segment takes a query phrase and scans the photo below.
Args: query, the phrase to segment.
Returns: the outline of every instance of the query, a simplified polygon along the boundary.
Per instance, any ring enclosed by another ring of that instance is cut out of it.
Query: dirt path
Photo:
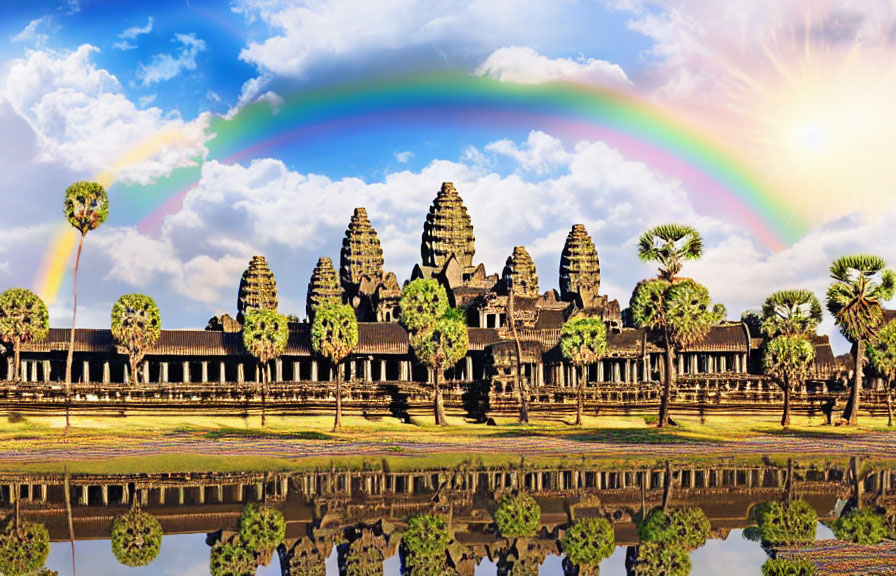
[[[681,440],[654,443],[607,440],[591,437],[584,439],[536,435],[496,438],[447,437],[435,442],[416,442],[403,437],[394,440],[310,439],[283,437],[248,437],[236,435],[212,438],[196,433],[177,433],[159,437],[121,441],[98,442],[96,438],[72,439],[68,445],[57,443],[46,445],[46,441],[17,441],[14,446],[7,445],[0,449],[0,462],[40,463],[45,462],[84,461],[114,458],[168,455],[199,455],[216,456],[271,457],[298,461],[311,457],[367,456],[371,457],[396,456],[421,457],[442,454],[556,456],[579,455],[598,457],[642,456],[646,457],[717,456],[755,456],[787,453],[817,456],[827,455],[850,456],[857,455],[896,458],[896,433],[887,432],[848,436],[765,436],[734,442],[712,442]]]

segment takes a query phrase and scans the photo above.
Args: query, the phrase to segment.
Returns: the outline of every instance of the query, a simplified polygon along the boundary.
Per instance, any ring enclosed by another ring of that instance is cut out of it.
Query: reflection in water
[[[386,470],[324,471],[258,474],[190,474],[1,476],[0,481],[0,515],[5,516],[0,535],[0,572],[7,575],[33,574],[44,566],[70,574],[57,552],[46,562],[48,541],[68,544],[70,522],[81,547],[94,551],[101,544],[110,560],[101,567],[104,574],[176,574],[185,566],[219,575],[326,575],[331,556],[330,576],[431,575],[536,575],[548,565],[556,575],[627,574],[720,574],[701,568],[727,554],[744,554],[751,559],[727,567],[726,576],[757,575],[767,559],[767,574],[790,573],[799,559],[821,567],[824,554],[800,547],[814,540],[818,516],[853,546],[877,546],[882,536],[892,536],[884,512],[893,508],[890,487],[894,472],[867,462],[850,466],[700,464],[699,468],[658,466],[621,468],[547,467],[463,468],[398,472]],[[97,573],[95,552],[78,552],[86,560],[88,573]],[[204,545],[178,546],[198,532]],[[864,552],[873,558],[881,547]],[[118,570],[121,565],[146,567]]]

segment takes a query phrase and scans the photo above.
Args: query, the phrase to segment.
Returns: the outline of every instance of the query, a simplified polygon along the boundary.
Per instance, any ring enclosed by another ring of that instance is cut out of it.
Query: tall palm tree
[[[630,305],[633,323],[638,327],[656,330],[661,334],[664,352],[663,391],[662,390],[658,427],[664,427],[670,423],[670,413],[671,389],[676,377],[675,360],[676,351],[683,349],[699,341],[707,335],[714,324],[719,322],[723,314],[723,307],[717,304],[710,309],[710,298],[707,288],[692,280],[680,280],[672,283],[664,279],[643,280],[636,286],[631,298]]]
[[[286,348],[288,341],[288,321],[286,317],[271,309],[249,309],[245,312],[242,334],[243,342],[246,350],[256,358],[260,365],[262,381],[262,426],[265,426],[265,403],[267,389],[270,383],[270,362],[282,355]]]
[[[787,428],[790,424],[790,402],[793,388],[799,387],[808,374],[815,356],[814,347],[809,339],[822,319],[822,313],[819,301],[811,291],[801,289],[776,291],[766,299],[762,309],[761,329],[765,336],[771,340],[766,343],[763,361],[765,371],[775,379],[784,391],[784,405],[781,425]]]
[[[73,364],[74,333],[76,325],[77,303],[77,283],[80,258],[85,238],[88,232],[96,229],[105,222],[108,215],[109,205],[108,196],[103,186],[94,182],[77,182],[66,188],[64,203],[64,213],[68,221],[80,234],[74,269],[73,286],[73,316],[66,365],[65,377],[66,397],[66,430],[69,426],[69,412],[68,407],[70,396],[72,362]]]
[[[18,288],[11,288],[0,294],[0,339],[12,345],[14,350],[14,374],[7,378],[18,380],[20,376],[20,351],[22,344],[45,339],[49,331],[49,317],[46,305],[38,296],[29,290]]]
[[[577,400],[576,425],[581,425],[582,421],[584,398],[584,389],[587,376],[586,367],[601,360],[607,354],[607,344],[606,327],[603,321],[596,318],[579,317],[568,320],[561,326],[560,346],[562,355],[575,366],[579,368],[579,374],[577,390]]]
[[[322,305],[316,310],[311,329],[312,341],[312,347],[315,352],[327,359],[335,366],[336,374],[336,414],[334,424],[334,432],[342,430],[341,364],[358,344],[358,323],[354,311],[351,306],[334,302],[329,302]]]
[[[883,311],[881,303],[892,298],[896,287],[896,275],[886,267],[886,263],[882,258],[872,255],[852,255],[838,258],[831,265],[830,274],[833,281],[827,292],[827,306],[844,337],[854,343],[853,351],[855,368],[851,396],[843,416],[849,426],[857,424],[865,349],[866,344],[875,340],[883,323]]]
[[[644,261],[654,261],[659,263],[658,278],[673,282],[681,269],[685,260],[695,260],[701,257],[703,248],[702,239],[699,233],[692,227],[675,223],[670,223],[657,226],[646,231],[639,237],[639,258]]]

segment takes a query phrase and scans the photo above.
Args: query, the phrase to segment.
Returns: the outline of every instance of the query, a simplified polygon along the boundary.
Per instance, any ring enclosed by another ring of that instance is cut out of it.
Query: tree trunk
[[[73,353],[76,323],[77,303],[77,282],[80,258],[84,241],[86,234],[82,232],[79,242],[76,257],[73,280],[73,310],[72,329],[70,335],[69,346],[67,356],[65,376],[66,417],[66,432],[69,428],[69,412],[71,385],[71,375],[73,360]]]
[[[671,388],[675,376],[674,353],[669,338],[669,333],[668,328],[664,328],[664,346],[665,368],[663,382],[663,391],[661,397],[660,411],[658,421],[658,427],[664,427],[669,425]]]
[[[575,425],[580,426],[582,423],[584,396],[584,390],[586,377],[587,373],[585,364],[579,367],[579,380],[577,388],[577,408]]]
[[[65,503],[69,537],[72,553],[72,575],[76,576],[75,549],[75,541],[71,505],[71,498],[69,478],[69,475],[66,471],[64,478]]]
[[[14,528],[17,535],[21,537],[20,524],[20,502],[21,490],[19,485],[15,484],[11,488],[16,491],[15,493],[15,507]]]
[[[892,396],[892,389],[888,387],[886,394],[887,405],[888,411],[888,427],[892,427],[894,424],[893,419],[894,421],[894,414]]]
[[[130,359],[131,379],[131,384],[132,386],[136,385],[140,383],[139,372],[139,361],[137,357],[132,355]]]
[[[512,283],[509,290],[507,309],[507,320],[511,328],[513,338],[515,343],[516,357],[516,370],[517,388],[520,403],[519,410],[519,423],[529,423],[529,386],[523,381],[521,364],[522,360],[522,351],[517,329],[514,319],[514,293]]]
[[[784,401],[783,414],[781,422],[782,427],[789,428],[791,421],[790,413],[791,391],[792,387],[789,379],[784,379]]]
[[[671,463],[667,459],[666,464],[666,469],[664,479],[662,505],[662,509],[664,513],[668,511],[672,490],[672,474]]]
[[[336,363],[336,414],[333,431],[338,432],[342,432],[342,407],[341,386],[342,382],[341,363]]]
[[[434,398],[434,404],[435,424],[439,426],[446,426],[448,425],[441,391],[439,383],[439,378],[441,371],[441,367],[437,367],[433,369],[433,379],[435,391]]]
[[[860,400],[860,392],[863,380],[863,371],[862,367],[864,360],[864,341],[860,339],[856,344],[856,351],[854,355],[855,365],[854,381],[849,402],[843,416],[849,426],[856,426]]]
[[[266,399],[267,383],[269,379],[270,374],[267,366],[262,363],[261,372],[262,381],[261,392],[262,407],[261,420],[261,426],[264,427],[266,423]]]
[[[16,382],[20,380],[21,367],[20,354],[21,341],[17,338],[14,343],[14,371],[13,378],[9,379]]]

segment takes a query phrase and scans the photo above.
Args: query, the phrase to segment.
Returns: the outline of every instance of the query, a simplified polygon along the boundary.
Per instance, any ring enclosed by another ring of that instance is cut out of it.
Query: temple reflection
[[[326,561],[335,552],[340,576],[383,575],[385,560],[398,555],[403,575],[453,574],[472,576],[483,562],[494,564],[499,575],[535,575],[549,556],[561,556],[564,575],[598,574],[600,564],[619,547],[626,547],[625,564],[628,575],[691,573],[690,552],[737,529],[766,550],[770,569],[800,562],[822,566],[824,553],[812,547],[818,520],[834,529],[840,553],[862,545],[870,562],[893,554],[892,547],[877,541],[892,536],[896,519],[892,489],[896,470],[871,460],[821,464],[764,460],[749,464],[714,462],[687,465],[658,462],[652,466],[538,465],[522,462],[514,466],[489,467],[464,464],[451,469],[389,470],[386,465],[374,469],[249,473],[109,474],[37,474],[0,476],[0,574],[36,574],[46,560],[49,542],[69,542],[71,526],[75,541],[109,540],[115,557],[125,566],[150,565],[159,553],[162,536],[206,533],[204,553],[211,575],[254,575],[258,567],[278,562],[284,575],[326,575]],[[71,511],[67,513],[66,484]]]

